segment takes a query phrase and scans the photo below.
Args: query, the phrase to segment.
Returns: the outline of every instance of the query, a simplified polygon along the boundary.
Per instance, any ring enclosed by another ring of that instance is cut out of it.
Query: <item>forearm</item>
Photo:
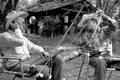
[[[7,46],[8,47],[15,47],[22,46],[24,43],[24,41],[22,33],[20,29],[16,29],[14,33],[14,34],[13,38],[12,36]]]
[[[30,52],[31,53],[35,54],[33,53],[37,54],[35,53],[40,54],[42,52],[44,52],[44,49],[42,47],[35,44],[30,41],[26,38],[27,45]]]
[[[0,46],[3,47],[15,47],[22,46],[24,43],[24,38],[23,40],[24,36],[23,38],[21,31],[20,33],[20,30],[16,30],[15,32],[9,31],[4,33],[0,35]]]

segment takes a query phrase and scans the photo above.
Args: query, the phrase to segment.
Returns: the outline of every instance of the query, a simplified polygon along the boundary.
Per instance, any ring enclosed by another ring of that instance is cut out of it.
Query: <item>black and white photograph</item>
[[[120,0],[0,0],[0,80],[120,80],[120,22]]]

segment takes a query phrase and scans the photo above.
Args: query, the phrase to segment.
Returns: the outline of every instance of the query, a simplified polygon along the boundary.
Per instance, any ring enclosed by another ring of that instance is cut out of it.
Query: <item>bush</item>
[[[40,20],[38,24],[41,23],[42,20],[43,26],[44,27],[40,27],[39,25],[39,32],[41,36],[51,37],[52,36],[56,36],[60,34],[60,30],[61,26],[59,17],[57,16],[53,17],[55,16],[44,16],[43,19]]]

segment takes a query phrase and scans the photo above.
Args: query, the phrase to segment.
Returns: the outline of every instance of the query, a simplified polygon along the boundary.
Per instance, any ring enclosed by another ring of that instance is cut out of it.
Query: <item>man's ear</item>
[[[20,26],[16,23],[11,23],[11,28],[14,30],[18,29],[19,27]]]
[[[15,23],[11,23],[11,28],[14,29]]]

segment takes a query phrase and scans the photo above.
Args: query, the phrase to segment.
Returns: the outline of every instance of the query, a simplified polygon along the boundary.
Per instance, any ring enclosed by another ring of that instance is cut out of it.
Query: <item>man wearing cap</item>
[[[44,58],[49,56],[49,53],[45,51],[44,50],[43,48],[37,45],[36,45],[30,41],[25,37],[22,34],[23,27],[24,23],[24,18],[28,16],[28,13],[23,11],[17,11],[19,12],[13,11],[9,13],[6,18],[7,18],[7,22],[5,28],[6,30],[7,31],[1,34],[0,35],[0,47],[2,48],[3,54],[4,56],[9,57],[17,57],[23,59],[23,63],[24,71],[29,74],[31,75],[35,75],[36,76],[36,80],[48,80],[50,76],[49,72],[49,67],[51,67],[52,73],[51,72],[52,76],[52,80],[61,80],[62,68],[64,62],[63,61],[63,60],[60,55],[55,56],[52,61],[47,60],[46,61],[42,63],[40,63],[40,60],[44,59]],[[9,60],[7,63],[7,69],[10,70],[16,71],[20,71],[20,64],[19,66],[18,61],[14,60]],[[30,53],[39,54],[39,56],[38,58],[30,59],[29,60],[30,56],[31,58]],[[64,50],[58,50],[61,52]],[[36,69],[32,69],[31,71],[31,67]],[[42,76],[38,74],[41,73],[42,75]],[[46,63],[47,61],[49,62],[47,63]],[[45,66],[45,62],[46,64]],[[52,68],[51,66],[52,64]]]

